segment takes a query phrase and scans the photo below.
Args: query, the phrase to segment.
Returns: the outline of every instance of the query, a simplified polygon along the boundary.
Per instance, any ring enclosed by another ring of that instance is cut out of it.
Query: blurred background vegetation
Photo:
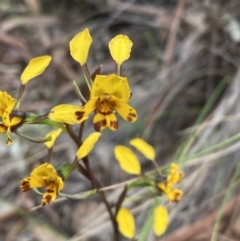
[[[122,182],[132,178],[121,171],[113,155],[113,149],[116,144],[127,144],[131,137],[142,137],[154,146],[158,154],[157,158],[159,165],[164,165],[173,161],[181,163],[186,175],[180,188],[184,190],[184,197],[179,203],[169,206],[171,223],[166,234],[161,240],[170,241],[240,240],[239,158],[240,141],[239,132],[240,106],[239,102],[240,84],[240,2],[236,0],[84,0],[0,0],[0,83],[2,91],[8,91],[12,96],[16,96],[20,83],[19,77],[30,59],[37,56],[47,54],[53,56],[53,60],[45,72],[27,85],[23,103],[21,107],[23,111],[46,113],[56,104],[65,103],[79,103],[71,82],[75,79],[80,87],[84,89],[84,80],[78,64],[69,55],[69,40],[86,27],[90,29],[93,41],[88,60],[88,67],[92,73],[99,65],[103,63],[102,74],[114,72],[114,64],[109,54],[108,43],[111,38],[120,33],[127,34],[134,44],[131,57],[123,66],[123,75],[128,77],[133,94],[131,104],[138,110],[139,120],[133,124],[120,122],[119,131],[113,133],[108,131],[90,156],[91,165],[97,178],[106,186]],[[22,193],[19,188],[20,180],[29,174],[33,167],[47,160],[47,149],[41,144],[30,143],[13,135],[13,145],[5,146],[6,136],[1,134],[0,156],[0,241],[48,241],[113,240],[111,225],[104,207],[97,196],[83,201],[65,199],[43,208],[31,209],[40,204],[41,197],[34,192]],[[54,166],[74,160],[76,148],[66,135],[62,135],[55,146],[54,153]],[[65,184],[64,192],[72,194],[92,189],[90,183],[76,172]],[[129,203],[137,217],[138,232],[139,233],[152,203],[149,201]],[[23,132],[33,136],[44,136],[49,129],[42,126],[31,126],[22,128]],[[116,188],[107,194],[113,204],[120,190]],[[153,167],[145,160],[141,161],[146,171]],[[145,195],[143,189],[131,194],[137,196]],[[92,125],[88,124],[85,136],[93,130]],[[156,240],[151,233],[147,240]]]

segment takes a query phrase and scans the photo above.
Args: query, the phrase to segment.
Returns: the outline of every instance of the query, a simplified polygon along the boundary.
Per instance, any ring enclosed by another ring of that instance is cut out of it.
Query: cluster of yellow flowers
[[[113,38],[109,43],[109,47],[110,53],[116,64],[116,73],[112,73],[108,75],[100,75],[101,67],[100,65],[92,75],[88,71],[87,61],[88,55],[92,40],[89,30],[87,29],[77,34],[70,42],[70,51],[71,55],[81,66],[89,92],[84,96],[74,81],[74,87],[82,105],[61,104],[54,107],[47,113],[41,116],[35,113],[27,113],[19,110],[26,84],[32,79],[43,73],[47,66],[50,64],[51,56],[46,55],[32,59],[24,70],[21,76],[21,85],[16,99],[11,96],[6,92],[0,91],[0,116],[3,120],[0,124],[0,133],[7,133],[7,145],[11,145],[12,141],[10,134],[14,133],[26,139],[31,141],[44,143],[49,151],[49,161],[38,166],[31,172],[30,176],[23,179],[21,183],[21,190],[25,192],[35,188],[45,187],[46,190],[42,198],[42,205],[48,204],[54,201],[64,186],[64,182],[76,167],[81,173],[90,171],[86,167],[79,165],[79,161],[85,159],[101,136],[101,131],[106,128],[116,131],[118,127],[117,113],[126,121],[131,123],[137,120],[137,111],[128,104],[131,96],[131,92],[127,78],[121,76],[121,66],[130,56],[132,45],[132,41],[125,35],[120,34]],[[157,182],[147,175],[142,172],[140,163],[135,155],[130,148],[120,145],[116,146],[114,151],[121,168],[128,173],[136,175],[145,182],[144,186],[150,186],[153,191],[156,198],[165,195],[168,201],[175,202],[179,201],[182,195],[182,191],[173,187],[173,185],[179,183],[184,175],[176,164],[171,165],[169,175],[165,178],[160,172],[156,160],[156,155],[153,147],[140,138],[130,140],[130,144],[143,154],[145,157],[153,162],[161,178],[162,182]],[[65,165],[56,169],[52,164],[51,152],[56,140],[62,131],[66,131],[69,135],[76,143],[78,148],[75,159],[71,164]],[[116,211],[116,219],[120,232],[129,239],[133,239],[135,235],[135,226],[133,216],[129,210],[123,207],[119,207]],[[35,124],[42,123],[57,127],[59,128],[46,134],[44,138],[38,139],[27,136],[17,130],[24,124]],[[164,233],[168,225],[168,213],[166,207],[159,205],[155,207],[154,216],[154,231],[158,236]],[[82,142],[82,133],[77,135],[69,126],[80,124],[87,120],[92,112],[94,112],[93,125],[95,132],[92,133]]]
[[[131,149],[125,146],[119,145],[115,147],[115,156],[119,163],[121,168],[126,172],[130,174],[134,174],[139,175],[139,179],[145,180],[144,186],[147,186],[151,188],[153,196],[159,197],[157,196],[164,194],[169,202],[178,202],[181,198],[183,194],[181,190],[173,188],[173,185],[179,183],[182,179],[184,177],[184,173],[180,170],[179,166],[173,163],[171,164],[169,173],[166,178],[160,173],[158,165],[156,161],[156,154],[154,148],[143,140],[139,138],[135,138],[130,140],[130,144],[134,147],[141,153],[145,156],[145,158],[153,162],[159,172],[158,172],[162,182],[160,182],[153,180],[142,172],[140,163],[137,157]],[[127,238],[132,239],[135,237],[135,222],[132,213],[126,208],[123,207],[118,210],[117,219],[121,233]],[[169,223],[168,212],[164,206],[160,205],[156,205],[154,209],[153,220],[153,228],[156,235],[159,236],[165,233]]]

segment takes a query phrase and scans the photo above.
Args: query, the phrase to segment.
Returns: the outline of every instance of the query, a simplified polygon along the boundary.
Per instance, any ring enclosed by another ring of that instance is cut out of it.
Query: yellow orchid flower
[[[137,118],[137,114],[135,110],[130,106],[126,103],[129,101],[131,93],[128,83],[127,78],[118,76],[119,75],[112,74],[108,75],[96,75],[91,91],[90,99],[83,107],[79,108],[73,105],[60,105],[55,107],[50,111],[49,118],[52,120],[62,122],[64,117],[64,123],[71,124],[79,124],[84,120],[88,118],[91,112],[95,111],[95,116],[93,120],[94,128],[96,131],[100,131],[107,127],[114,131],[118,129],[118,122],[115,114],[116,112],[125,120],[129,122],[134,122]],[[63,114],[68,112],[68,115]],[[61,115],[59,114],[61,111]],[[67,120],[71,120],[70,122]]]
[[[45,187],[46,187],[46,191],[43,196],[42,200],[42,204],[43,206],[52,202],[56,199],[56,197],[60,190],[62,190],[64,185],[62,178],[58,175],[56,170],[52,165],[48,163],[45,163],[35,168],[31,173],[29,177],[24,178],[21,182],[21,190],[24,192],[28,191],[34,188]]]
[[[7,145],[10,145],[12,142],[12,140],[10,136],[11,129],[19,124],[22,120],[21,118],[17,117],[11,117],[11,113],[17,101],[16,99],[15,99],[6,92],[0,91],[0,117],[2,118],[2,122],[0,122],[0,133],[4,133],[7,132],[8,139],[7,141]]]
[[[167,182],[172,184],[176,184],[180,182],[184,176],[184,173],[180,170],[179,166],[173,163],[172,163],[170,167],[170,172],[167,178]]]
[[[129,122],[134,122],[137,118],[137,114],[135,110],[130,106],[126,103],[129,101],[131,93],[128,83],[127,78],[118,76],[114,74],[109,75],[97,75],[94,81],[91,91],[91,95],[90,99],[82,108],[83,118],[88,117],[91,112],[96,111],[95,116],[93,120],[94,127],[96,131],[100,131],[107,127],[108,127],[112,130],[118,130],[118,122],[115,113],[115,111],[125,120]]]
[[[158,184],[157,182],[157,187],[165,194],[168,200],[168,201],[173,202],[178,202],[181,198],[183,194],[183,192],[179,189],[174,189],[172,185],[172,184],[165,183],[163,182],[159,182]]]
[[[180,200],[183,195],[183,191],[182,191],[179,189],[177,189],[173,188],[173,185],[179,183],[182,179],[184,177],[184,173],[180,170],[179,166],[173,163],[172,163],[170,167],[170,171],[168,176],[166,182],[161,182],[157,183],[157,187],[165,194],[168,200],[168,201],[177,202]]]

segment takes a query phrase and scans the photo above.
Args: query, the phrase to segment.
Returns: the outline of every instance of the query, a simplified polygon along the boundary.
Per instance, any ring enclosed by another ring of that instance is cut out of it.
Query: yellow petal
[[[96,98],[93,98],[87,102],[84,106],[81,107],[81,112],[84,119],[88,118],[91,112],[92,112],[96,109],[96,105],[98,98],[99,97],[94,97]]]
[[[167,184],[163,182],[159,182],[158,184],[157,182],[157,186],[162,192],[167,193],[172,190],[172,186],[168,185],[165,185]]]
[[[141,167],[139,162],[135,154],[127,147],[121,145],[117,145],[114,150],[115,156],[118,161],[120,165],[121,169],[130,174],[135,174],[137,175],[141,173]]]
[[[118,65],[120,65],[130,57],[131,47],[132,49],[133,44],[131,40],[125,35],[120,34],[116,36],[109,42],[109,46],[110,52],[112,57]]]
[[[180,171],[180,167],[176,164],[175,163],[171,163],[170,169],[170,173],[175,173],[179,171]]]
[[[109,115],[104,115],[100,113],[96,113],[96,115],[94,117],[93,122],[95,131],[101,131],[107,127],[109,127],[111,130],[116,131],[118,128],[118,122],[115,114],[113,113],[107,114]]]
[[[56,106],[49,112],[48,118],[54,121],[65,123],[72,125],[81,123],[82,122],[88,118],[89,117],[84,116],[84,112],[83,112],[81,107],[74,105],[67,104],[64,104]]]
[[[16,125],[21,122],[22,119],[17,117],[10,118],[10,115],[14,106],[14,103],[13,103],[9,105],[3,114],[2,118],[3,122],[1,125],[3,128],[1,128],[0,129],[3,130],[5,125],[5,127],[7,132],[8,139],[6,144],[9,145],[13,144],[12,143],[12,140],[10,135],[11,131],[11,127],[15,125]]]
[[[182,191],[178,189],[172,189],[171,191],[167,193],[167,197],[169,201],[173,202],[177,202],[181,200],[179,199],[181,199],[183,195],[183,191]]]
[[[113,105],[113,109],[118,112],[118,113],[124,120],[132,123],[136,121],[138,116],[136,110],[134,109],[129,105],[125,102],[112,96],[111,100]]]
[[[49,182],[46,186],[46,191],[43,196],[42,200],[42,204],[43,206],[52,202],[56,199],[56,197],[59,192],[59,191],[63,189],[63,181],[61,177],[57,176],[54,180],[53,182]]]
[[[39,75],[43,73],[46,68],[49,64],[51,60],[51,56],[47,55],[43,56],[37,57],[33,59],[32,59],[24,70],[22,74],[20,79],[21,79],[22,84],[24,85],[30,80]]]
[[[11,105],[12,107],[13,108],[16,102],[16,99],[15,99],[10,95],[6,92],[0,91],[0,116],[1,118],[3,114],[7,108]]]
[[[92,133],[85,139],[83,143],[78,150],[76,154],[76,155],[78,159],[79,160],[88,155],[93,148],[95,144],[98,140],[101,135],[101,133],[99,132],[96,132]]]
[[[70,53],[73,58],[82,65],[83,65],[86,63],[90,46],[91,46],[92,40],[88,29],[86,28],[85,30],[77,34],[70,42]]]
[[[49,204],[55,200],[58,193],[58,187],[57,183],[50,183],[52,184],[48,185],[46,191],[43,196],[42,200],[42,204],[43,206],[47,204]]]
[[[43,187],[44,185],[44,183],[40,181],[42,180],[40,179],[32,179],[29,177],[25,178],[21,181],[21,183],[20,187],[23,192],[29,191],[30,189],[39,187]]]
[[[133,146],[140,152],[148,159],[154,161],[155,159],[155,152],[154,148],[143,140],[144,139],[139,138],[135,138],[131,140],[130,143]]]
[[[15,117],[11,118],[10,115],[13,109],[14,105],[14,103],[13,103],[9,105],[6,109],[2,116],[2,120],[4,125],[9,127],[12,126],[16,125],[21,122],[22,119],[18,117]]]
[[[120,208],[120,209],[117,214],[116,219],[118,224],[119,230],[123,236],[129,239],[133,239],[135,235],[135,222],[134,218],[132,214],[128,209],[124,208]]]
[[[48,163],[43,163],[45,164],[42,164],[37,167],[31,172],[30,177],[36,178],[51,177],[53,179],[57,178],[58,176],[56,170],[53,166],[54,165],[52,165]]]
[[[177,164],[173,163],[172,163],[170,167],[170,172],[167,178],[167,182],[172,184],[176,184],[180,182],[184,176],[184,174],[180,169],[180,168]]]
[[[94,115],[93,123],[95,131],[99,132],[106,128],[107,127],[107,123],[105,115],[104,115],[100,113],[96,113],[95,117]]]
[[[92,89],[91,92],[91,98],[98,97],[101,95],[103,95],[107,94],[112,95],[119,99],[123,100],[124,102],[128,102],[131,95],[131,91],[128,82],[127,78],[118,76],[119,75],[112,74],[108,75],[96,75],[96,77],[93,83]]]
[[[1,121],[0,124],[0,133],[5,133],[7,131],[8,127],[6,127]]]
[[[47,148],[51,149],[54,144],[59,135],[61,134],[62,130],[63,129],[58,129],[53,131],[52,131],[47,134],[46,137],[46,138],[50,136],[51,136],[51,141],[47,141],[43,143],[47,146]]]
[[[184,176],[184,173],[182,172],[178,172],[180,173],[172,174],[170,173],[167,178],[167,182],[172,184],[176,184],[180,182]]]
[[[113,113],[108,114],[110,115],[106,115],[107,126],[112,130],[115,131],[118,129],[118,123],[116,115]]]
[[[159,206],[155,208],[154,213],[154,220],[153,225],[154,231],[157,236],[164,234],[168,226],[169,222],[168,212],[166,208],[163,206]]]

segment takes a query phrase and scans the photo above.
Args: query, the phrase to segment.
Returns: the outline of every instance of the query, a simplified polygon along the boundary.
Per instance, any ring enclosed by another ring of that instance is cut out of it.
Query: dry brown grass
[[[139,120],[133,126],[120,121],[120,130],[116,133],[109,133],[97,147],[91,156],[91,165],[97,178],[106,186],[125,181],[128,177],[118,167],[113,157],[113,147],[118,143],[126,143],[132,136],[142,136],[156,148],[160,165],[170,162],[181,144],[185,141],[201,111],[225,76],[230,80],[209,110],[202,124],[197,127],[196,135],[188,147],[184,156],[197,153],[234,135],[239,133],[240,51],[240,4],[238,0],[220,1],[195,1],[191,0],[169,1],[125,1],[111,0],[91,1],[3,0],[0,4],[0,87],[15,96],[19,86],[19,77],[30,58],[47,53],[53,56],[53,61],[46,72],[28,85],[22,106],[23,110],[45,112],[58,103],[77,103],[77,97],[72,86],[72,80],[76,80],[80,86],[83,82],[79,67],[69,55],[68,41],[78,32],[87,26],[90,30],[94,40],[89,59],[89,65],[91,72],[102,62],[104,74],[115,70],[107,48],[109,39],[118,33],[127,34],[134,43],[131,59],[123,65],[123,72],[129,79],[133,94],[131,102],[139,112]],[[40,203],[40,197],[32,192],[22,194],[19,188],[20,179],[28,174],[35,164],[46,161],[47,152],[43,146],[21,140],[14,135],[14,144],[10,147],[5,146],[5,136],[1,135],[0,224],[0,240],[7,241],[94,240],[112,240],[110,223],[105,209],[97,197],[82,201],[62,199],[51,206],[28,211]],[[182,185],[185,195],[180,203],[171,206],[171,223],[165,240],[210,240],[219,209],[234,172],[239,165],[239,140],[211,154],[190,160],[184,165],[186,177]],[[225,206],[217,240],[240,240],[238,183],[238,179],[229,196],[229,202]],[[54,164],[59,164],[72,161],[76,149],[64,135],[57,144],[54,155]],[[89,190],[91,184],[75,172],[66,184],[65,193],[76,193]],[[131,206],[138,216],[137,223],[142,224],[150,205],[150,201]],[[43,135],[48,130],[32,126],[22,129],[33,135]],[[108,197],[113,203],[120,189],[109,190]],[[142,195],[146,190],[140,190],[133,195]],[[149,163],[143,162],[145,169],[149,170]],[[92,126],[88,125],[88,132],[92,131]],[[154,240],[153,236],[148,240]]]

